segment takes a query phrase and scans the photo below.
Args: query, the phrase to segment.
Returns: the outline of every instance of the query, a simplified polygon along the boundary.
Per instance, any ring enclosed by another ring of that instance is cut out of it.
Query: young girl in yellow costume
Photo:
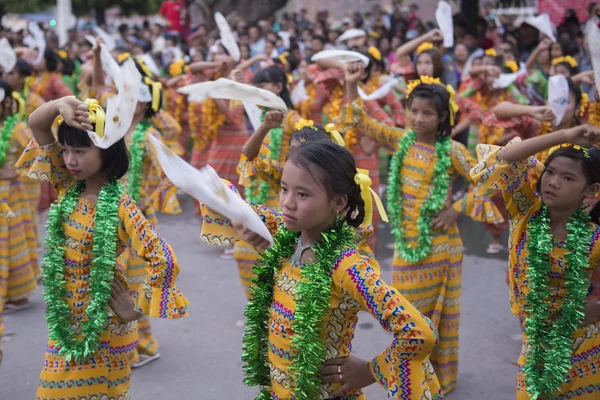
[[[174,284],[180,268],[171,248],[150,223],[119,182],[130,166],[124,139],[112,138],[116,141],[107,149],[96,146],[86,131],[93,131],[100,140],[111,132],[104,132],[105,116],[101,107],[93,99],[84,103],[71,96],[45,104],[33,113],[29,121],[35,140],[30,143],[17,165],[32,178],[50,181],[59,193],[59,202],[50,209],[46,233],[46,255],[43,261],[46,313],[49,331],[49,338],[36,399],[43,400],[107,398],[128,400],[131,374],[129,361],[136,346],[136,320],[142,315],[172,319],[187,316],[187,300]],[[117,263],[118,257],[129,245],[146,263],[146,278],[132,298],[127,292],[128,286],[123,267]],[[64,120],[59,126],[57,142],[49,127],[58,115]]]
[[[38,246],[35,219],[35,212],[28,201],[26,186],[13,167],[31,138],[31,132],[23,120],[24,104],[18,93],[13,91],[9,84],[0,80],[0,200],[10,207],[14,215],[8,224],[1,224],[0,229],[0,282],[0,296],[6,300],[4,308],[5,313],[16,311],[29,306],[28,296],[36,289],[39,272],[37,250]]]
[[[11,219],[12,215],[9,207],[4,203],[0,201],[0,224],[5,224]],[[2,316],[3,307],[4,307],[5,298],[0,295],[0,364],[1,364],[3,356],[2,341],[2,337],[4,332],[4,328]],[[6,272],[3,268],[0,272],[0,279],[6,280]]]
[[[160,84],[152,81],[144,74],[143,68],[135,64],[143,78],[141,84],[141,90],[146,92],[147,99],[138,99],[137,107],[130,127],[124,139],[131,156],[129,172],[125,175],[121,181],[129,195],[134,199],[150,223],[156,227],[158,221],[155,213],[176,214],[182,212],[176,194],[176,187],[169,181],[160,168],[155,156],[154,151],[150,145],[148,136],[152,135],[162,140],[162,135],[153,123],[160,109],[162,95]],[[138,338],[138,345],[134,352],[131,364],[133,368],[142,366],[160,357],[158,350],[159,345],[152,333],[150,319],[143,315],[137,322]],[[122,254],[119,260],[126,268],[129,287],[132,295],[144,284],[146,263],[144,259],[136,255],[135,250],[128,247]],[[94,48],[94,72],[102,68],[99,43]],[[103,92],[102,83],[98,84],[97,79],[101,76],[94,74],[94,86],[99,93]],[[114,92],[104,92],[100,99],[105,102]],[[179,148],[177,140],[164,141],[167,145],[171,144]]]
[[[511,309],[520,319],[524,332],[524,344],[518,361],[517,400],[542,399],[597,399],[600,393],[600,372],[597,367],[600,363],[600,305],[597,293],[600,283],[600,229],[599,224],[600,206],[594,206],[589,215],[584,204],[600,192],[600,151],[592,146],[600,140],[600,129],[587,125],[572,127],[522,141],[516,138],[505,147],[479,145],[477,150],[481,163],[470,172],[482,189],[502,190],[510,218],[509,261],[510,295]],[[551,149],[545,166],[533,156]],[[530,175],[541,175],[536,185],[531,182]]]
[[[447,201],[452,180],[460,175],[470,180],[469,171],[476,163],[463,145],[452,140],[450,136],[457,107],[453,92],[434,78],[421,77],[421,80],[411,82],[408,87],[408,119],[412,130],[405,130],[384,125],[366,116],[358,101],[347,107],[344,123],[360,130],[394,153],[390,167],[388,186],[388,210],[390,214],[396,249],[392,267],[392,284],[423,313],[431,319],[440,336],[440,342],[431,355],[431,360],[445,394],[456,386],[458,360],[458,334],[460,317],[461,271],[462,267],[463,247],[456,222],[461,212],[478,221],[489,222],[502,221],[499,211],[484,197],[475,192],[469,193],[451,205]],[[358,97],[356,84],[362,73],[362,67],[352,64],[347,67],[347,81],[350,101]]]
[[[304,400],[346,399],[361,400],[366,398],[361,389],[377,381],[392,399],[427,400],[442,398],[438,383],[427,357],[437,340],[433,325],[395,289],[384,282],[378,270],[356,248],[355,228],[362,224],[365,213],[363,195],[371,195],[370,188],[359,185],[354,161],[350,152],[337,144],[319,141],[304,146],[291,154],[284,167],[281,182],[280,213],[271,211],[265,206],[251,205],[274,235],[274,246],[262,252],[255,269],[256,276],[245,314],[247,328],[243,341],[243,359],[247,385],[261,387],[257,399]],[[375,317],[386,331],[393,333],[393,342],[387,349],[368,362],[351,355],[350,350],[359,311],[366,311]],[[212,213],[222,224],[210,224],[215,235],[244,240],[262,251],[269,243],[243,226]]]

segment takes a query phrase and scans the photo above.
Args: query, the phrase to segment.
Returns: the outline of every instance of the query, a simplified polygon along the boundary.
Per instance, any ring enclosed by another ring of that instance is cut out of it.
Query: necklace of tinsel
[[[589,251],[593,233],[589,225],[590,217],[582,208],[577,211],[566,226],[567,232],[566,249],[565,286],[567,293],[556,319],[551,320],[548,303],[550,294],[549,282],[552,266],[550,258],[553,248],[553,238],[550,227],[550,219],[547,207],[543,204],[538,213],[531,217],[527,229],[528,243],[527,272],[528,292],[526,296],[526,309],[525,332],[531,349],[523,369],[526,377],[527,392],[532,400],[555,394],[564,382],[571,367],[573,333],[580,327],[584,319],[583,309],[586,303],[589,285],[588,267],[589,263]]]
[[[322,324],[330,304],[332,289],[332,267],[343,249],[354,245],[354,230],[343,221],[338,220],[332,227],[322,232],[321,239],[312,246],[316,262],[303,265],[294,300],[296,305],[292,327],[293,335],[291,339],[291,364],[290,371],[296,400],[313,400],[319,397],[319,391],[321,384],[318,373],[325,360],[325,347],[321,338]],[[286,260],[293,256],[295,248],[299,241],[299,234],[281,228],[274,238],[274,245],[260,254],[258,261],[254,268],[253,288],[251,288],[251,298],[245,310],[246,322],[246,331],[243,338],[243,356],[245,378],[244,382],[249,386],[260,386],[260,393],[256,400],[272,399],[267,388],[270,384],[270,373],[268,361],[268,328],[269,310],[273,302],[273,293],[276,275]]]
[[[0,133],[0,167],[3,167],[5,165],[9,152],[11,148],[11,144],[13,131],[15,127],[19,122],[19,114],[14,114],[9,116],[5,120]]]
[[[244,192],[246,200],[255,204],[266,205],[268,201],[271,187],[268,181],[263,180],[261,181],[254,181],[252,185],[245,188]],[[271,159],[276,161],[280,158],[280,153],[283,133],[283,129],[281,126],[276,128],[271,129],[269,133],[270,137],[270,141],[268,146],[269,150],[269,155]],[[261,122],[263,122],[267,111],[268,110],[264,109],[261,118]]]
[[[409,131],[399,141],[398,149],[393,156],[390,164],[389,183],[387,195],[387,204],[391,222],[391,229],[394,236],[396,249],[403,260],[413,264],[418,262],[428,256],[431,250],[432,237],[431,230],[431,222],[434,216],[442,209],[445,204],[450,183],[450,178],[448,170],[451,164],[450,152],[451,148],[451,138],[438,139],[435,146],[436,158],[433,174],[433,189],[421,207],[419,217],[417,221],[418,233],[417,245],[412,249],[405,241],[403,214],[403,200],[401,184],[402,180],[401,174],[405,157],[416,140],[416,135],[413,131]]]
[[[89,280],[89,302],[85,312],[88,320],[81,324],[81,331],[76,333],[84,336],[78,341],[71,318],[71,312],[68,303],[68,291],[66,287],[65,266],[65,251],[67,239],[65,235],[64,226],[69,215],[73,213],[79,197],[85,186],[85,182],[81,181],[76,184],[56,203],[51,206],[48,215],[45,244],[46,254],[42,260],[44,288],[44,299],[46,306],[46,319],[49,330],[49,339],[56,342],[60,355],[67,360],[83,361],[97,351],[100,336],[103,331],[108,318],[107,309],[111,293],[111,284],[114,278],[117,243],[118,210],[120,197],[123,193],[123,187],[117,182],[106,183],[99,193],[94,221],[93,234],[92,263]]]
[[[139,202],[141,185],[145,145],[144,144],[145,135],[152,123],[145,119],[136,125],[136,127],[131,137],[131,142],[129,149],[131,159],[130,162],[130,167],[127,180],[127,192],[137,203]]]

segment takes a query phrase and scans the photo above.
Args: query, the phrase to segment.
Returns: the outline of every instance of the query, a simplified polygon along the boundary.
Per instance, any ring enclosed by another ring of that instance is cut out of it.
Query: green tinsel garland
[[[83,338],[78,341],[72,328],[71,311],[67,301],[68,292],[66,287],[65,268],[65,250],[66,238],[64,230],[64,221],[74,210],[80,194],[85,186],[84,181],[80,181],[72,188],[56,203],[51,206],[48,215],[45,244],[46,254],[42,260],[44,287],[44,299],[46,306],[46,319],[49,330],[49,339],[55,341],[60,350],[59,354],[67,360],[83,361],[97,351],[100,336],[103,331],[108,318],[107,309],[111,293],[111,285],[114,277],[116,256],[119,199],[123,193],[123,187],[118,183],[112,182],[104,185],[99,193],[96,209],[93,232],[92,264],[89,281],[89,302],[85,312],[88,319],[82,325]]]
[[[127,183],[127,192],[137,203],[139,202],[141,186],[144,155],[145,146],[144,145],[144,141],[146,133],[152,124],[149,121],[144,119],[136,125],[136,127],[131,137],[131,143],[129,147],[130,157],[131,157]]]
[[[19,122],[19,114],[14,114],[7,117],[4,122],[0,135],[0,167],[3,167],[6,162],[9,152],[11,148],[11,144],[13,131],[15,127]]]
[[[562,303],[560,312],[555,320],[551,321],[547,302],[550,292],[548,285],[552,266],[550,258],[553,248],[553,239],[550,227],[550,219],[547,207],[543,205],[538,213],[531,217],[527,229],[528,268],[527,272],[528,292],[526,296],[526,311],[525,332],[531,349],[526,358],[526,363],[523,369],[526,379],[528,393],[532,400],[537,399],[541,396],[550,396],[556,393],[565,381],[571,366],[573,333],[580,327],[584,319],[583,309],[586,303],[589,285],[589,253],[592,231],[588,223],[590,218],[583,208],[576,212],[567,225],[566,258],[567,264],[565,270],[567,294]]]
[[[428,256],[431,250],[432,237],[431,232],[431,222],[434,216],[444,207],[450,183],[450,177],[448,171],[451,164],[450,152],[451,148],[451,138],[438,139],[435,147],[437,160],[433,172],[433,189],[429,197],[422,205],[417,223],[419,237],[415,248],[411,248],[405,241],[404,224],[402,212],[403,202],[402,198],[401,175],[405,157],[416,140],[416,135],[413,131],[409,131],[400,139],[397,152],[393,155],[390,165],[389,179],[387,195],[387,204],[391,225],[391,230],[394,236],[396,248],[401,258],[410,263],[416,263]]]
[[[355,231],[342,221],[337,221],[334,226],[321,233],[321,240],[312,247],[317,262],[303,265],[300,280],[297,285],[295,300],[296,308],[292,325],[293,336],[291,340],[291,373],[296,400],[313,400],[319,397],[319,390],[321,383],[318,372],[325,360],[325,347],[320,336],[323,320],[330,304],[332,289],[332,267],[343,249],[354,245]],[[292,256],[300,234],[280,229],[271,248],[263,252],[254,268],[254,287],[250,288],[251,298],[245,310],[246,322],[246,331],[243,338],[243,352],[242,359],[244,363],[245,383],[250,386],[260,386],[260,393],[256,400],[265,400],[271,398],[267,388],[270,384],[270,374],[268,360],[268,326],[269,310],[273,301],[273,288],[275,284],[275,275],[283,265],[284,261]]]
[[[266,205],[269,198],[269,194],[271,187],[267,180],[261,181],[254,181],[252,186],[245,188],[244,192],[245,198],[248,202],[262,205]],[[282,138],[283,134],[283,127],[278,127],[270,130],[269,156],[273,160],[278,160],[280,156]],[[261,122],[263,122],[267,111],[265,108],[261,116]]]

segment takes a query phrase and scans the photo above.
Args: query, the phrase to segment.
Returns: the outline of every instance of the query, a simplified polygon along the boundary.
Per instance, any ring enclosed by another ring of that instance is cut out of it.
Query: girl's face
[[[566,77],[567,78],[571,78],[571,73],[568,67],[563,64],[558,64],[553,67],[553,71],[551,71],[551,75],[562,75]]]
[[[300,77],[300,79],[306,79],[306,71],[307,73],[308,64],[306,60],[303,60],[299,63],[298,68],[298,73]]]
[[[20,77],[20,76],[16,68],[13,68],[13,70],[9,72],[4,72],[2,75],[2,79],[8,83],[14,90],[18,90],[19,89],[23,86],[24,78]]]
[[[242,59],[245,60],[249,59],[250,58],[250,54],[249,47],[245,46],[242,46],[240,49],[240,54]]]
[[[537,59],[538,63],[542,64],[546,64],[550,62],[550,49],[546,49],[548,50],[541,51],[538,55]]]
[[[274,94],[278,96],[281,94],[283,87],[281,83],[265,82],[261,83],[259,83],[255,85],[256,87],[269,91]]]
[[[574,209],[581,205],[585,199],[594,197],[598,190],[600,184],[589,185],[583,171],[581,161],[562,156],[558,156],[549,163],[542,175],[540,188],[542,199],[545,205],[551,209],[563,210]]]
[[[434,73],[434,66],[433,61],[431,55],[426,53],[422,53],[417,60],[416,67],[416,71],[418,76],[426,76],[433,77]]]
[[[561,49],[560,43],[556,42],[553,42],[550,49],[551,57],[553,59],[563,56],[562,47]]]
[[[271,57],[271,55],[274,49],[274,47],[271,42],[268,42],[268,40],[265,44],[264,51],[267,56],[267,57]]]
[[[101,149],[92,144],[90,147],[75,147],[64,144],[63,146],[64,150],[62,154],[65,165],[74,178],[79,181],[88,179],[100,173],[102,165],[102,160]]]
[[[409,107],[409,119],[410,125],[416,134],[421,135],[437,135],[438,127],[441,121],[438,113],[432,101],[428,99],[417,97],[413,97]]]
[[[388,39],[386,38],[382,38],[379,45],[381,51],[383,54],[387,54],[390,50],[390,44]]]
[[[281,182],[280,203],[286,228],[293,232],[300,232],[319,233],[334,222],[337,210],[343,210],[347,202],[346,196],[338,196],[330,198],[320,176],[325,173],[314,166],[311,171],[298,166],[293,162],[287,162],[284,168]]]
[[[461,62],[465,62],[468,58],[469,55],[466,46],[463,44],[457,44],[455,47],[454,52],[454,56],[455,60]]]

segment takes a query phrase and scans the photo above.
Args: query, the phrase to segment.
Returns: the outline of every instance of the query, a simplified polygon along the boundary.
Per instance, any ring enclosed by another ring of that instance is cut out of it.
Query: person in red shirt
[[[180,34],[184,34],[184,27],[182,23],[182,14],[185,10],[185,6],[184,1],[180,0],[165,0],[162,4],[159,10],[158,14],[164,18],[167,22],[167,30],[170,32],[176,32]]]

